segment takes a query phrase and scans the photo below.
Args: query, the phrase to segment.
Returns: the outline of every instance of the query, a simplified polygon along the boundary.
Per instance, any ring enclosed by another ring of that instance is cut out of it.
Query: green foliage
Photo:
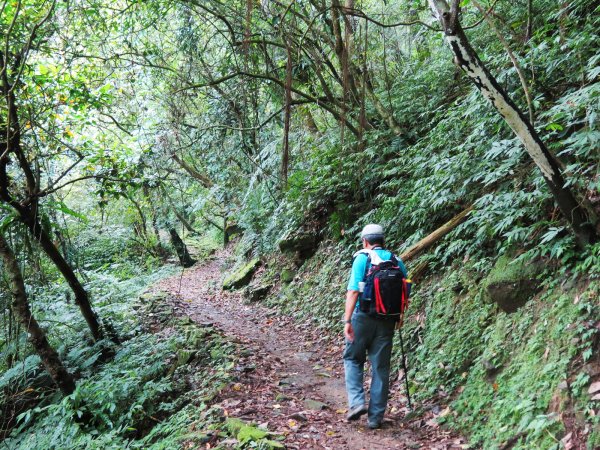
[[[60,445],[76,448],[171,448],[201,439],[184,433],[191,421],[217,420],[206,403],[180,405],[180,373],[197,361],[198,353],[181,329],[172,337],[147,334],[131,312],[131,300],[148,284],[171,273],[164,231],[185,221],[202,235],[184,237],[206,258],[220,246],[223,222],[235,222],[244,230],[236,261],[274,252],[279,239],[298,229],[326,240],[312,259],[269,264],[267,276],[274,282],[292,265],[303,263],[289,284],[267,301],[292,314],[311,318],[317,327],[337,333],[346,273],[358,231],[369,221],[384,224],[390,248],[405,249],[472,204],[475,208],[468,218],[416,262],[428,263],[429,277],[416,287],[406,328],[415,371],[411,387],[420,399],[448,395],[455,399],[447,423],[470,435],[475,445],[494,447],[518,432],[525,433],[516,446],[551,448],[564,427],[547,407],[559,381],[569,379],[576,411],[593,423],[585,389],[591,378],[573,362],[595,360],[597,286],[585,284],[599,276],[600,247],[597,243],[580,252],[544,181],[505,122],[455,67],[438,34],[419,26],[379,28],[356,17],[349,64],[357,67],[353,86],[348,86],[332,34],[330,13],[316,12],[310,2],[291,2],[285,11],[278,2],[264,2],[249,11],[212,0],[192,5],[154,0],[124,5],[101,1],[82,5],[60,2],[25,50],[32,29],[48,11],[49,1],[6,2],[0,15],[0,30],[6,38],[7,76],[13,81],[24,154],[39,182],[39,218],[84,283],[100,316],[128,339],[111,364],[99,364],[100,345],[81,345],[89,333],[56,269],[40,253],[5,202],[0,203],[0,230],[10,233],[22,264],[34,313],[69,367],[84,377],[75,394],[59,403],[49,397],[21,418],[22,434],[13,436],[11,446],[29,439],[41,448]],[[597,2],[579,0],[567,2],[537,1],[530,36],[525,36],[529,16],[525,4],[495,2],[492,17],[522,68],[532,100],[534,126],[563,167],[567,186],[598,211],[599,191],[599,19]],[[501,313],[484,297],[485,279],[511,279],[535,260],[546,261],[544,293],[512,316]],[[516,69],[490,26],[466,27],[473,46],[517,105],[526,113],[528,106]],[[0,387],[22,388],[43,375],[22,330],[0,331],[2,354],[18,358],[0,381]],[[287,183],[281,176],[284,93],[282,87],[287,45],[292,45],[293,98]],[[385,4],[385,22],[431,20],[425,3],[391,0]],[[19,202],[28,196],[27,177],[11,154],[6,177]],[[223,363],[214,379],[218,383],[228,378],[223,345],[216,345],[202,357]],[[462,24],[477,24],[482,15],[470,1],[462,1]],[[255,428],[244,424],[243,445],[268,446],[267,437],[250,438]],[[134,436],[145,420],[156,414],[165,419],[142,436]],[[371,17],[380,17],[381,3],[366,1],[359,6]],[[78,418],[91,418],[91,429],[83,430]],[[6,108],[1,109],[0,128],[7,123]],[[240,42],[248,34],[262,42]],[[343,119],[361,130],[355,136]],[[597,432],[588,438],[592,448],[598,440]],[[2,310],[9,296],[0,291]]]
[[[112,361],[95,368],[93,375],[79,381],[75,392],[60,402],[38,407],[21,414],[19,426],[5,442],[6,448],[28,448],[35,449],[58,448],[142,448],[165,449],[180,445],[181,441],[192,439],[186,430],[193,423],[201,422],[207,427],[219,418],[204,403],[216,393],[215,388],[228,382],[235,358],[234,347],[218,334],[205,328],[197,328],[193,325],[175,323],[172,331],[153,334],[144,331],[123,343]],[[176,353],[181,348],[190,350],[192,355],[183,365],[176,365]],[[190,385],[196,386],[195,390],[190,390]]]

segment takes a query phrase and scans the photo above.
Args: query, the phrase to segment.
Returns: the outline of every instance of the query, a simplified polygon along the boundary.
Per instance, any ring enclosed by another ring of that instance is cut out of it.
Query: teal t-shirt
[[[368,269],[367,267],[368,255],[364,253],[358,253],[354,259],[348,283],[347,290],[354,291],[358,291],[359,287],[358,283],[364,280]],[[372,250],[384,261],[392,259],[393,253],[378,247],[373,249]],[[407,270],[403,262],[398,257],[398,265],[405,278],[408,276]]]

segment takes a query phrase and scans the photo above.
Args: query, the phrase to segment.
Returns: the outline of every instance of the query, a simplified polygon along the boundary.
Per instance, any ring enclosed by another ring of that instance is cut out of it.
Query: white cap
[[[376,224],[367,224],[363,229],[361,233],[361,239],[363,239],[367,237],[383,237],[384,235],[384,231],[382,227],[380,225]]]

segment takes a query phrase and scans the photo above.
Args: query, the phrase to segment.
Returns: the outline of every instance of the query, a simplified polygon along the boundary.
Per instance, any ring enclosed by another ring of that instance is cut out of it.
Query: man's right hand
[[[348,341],[352,343],[354,340],[354,331],[351,323],[346,323],[344,329],[344,333],[345,337]]]

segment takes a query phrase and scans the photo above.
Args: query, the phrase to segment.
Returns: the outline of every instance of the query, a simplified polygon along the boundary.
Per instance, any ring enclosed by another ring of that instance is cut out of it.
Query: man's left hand
[[[345,337],[348,341],[352,343],[354,340],[354,331],[351,323],[346,323],[344,329],[344,333]]]

